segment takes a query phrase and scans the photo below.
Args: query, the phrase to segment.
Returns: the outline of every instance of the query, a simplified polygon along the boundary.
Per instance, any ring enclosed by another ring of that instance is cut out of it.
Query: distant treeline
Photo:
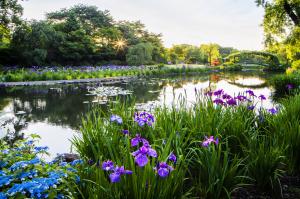
[[[40,65],[92,65],[115,64],[119,65],[123,64],[136,65],[166,63],[189,63],[200,64],[211,63],[215,60],[226,56],[235,50],[232,48],[223,48],[216,44],[204,44],[199,47],[185,44],[181,45],[176,45],[169,49],[165,48],[162,43],[161,34],[150,33],[141,22],[115,21],[108,11],[101,11],[96,6],[77,5],[68,9],[64,9],[46,14],[46,19],[39,21],[26,21],[21,19],[23,8],[17,1],[9,0],[2,3],[0,17],[1,21],[0,26],[0,65],[21,65],[25,66]]]

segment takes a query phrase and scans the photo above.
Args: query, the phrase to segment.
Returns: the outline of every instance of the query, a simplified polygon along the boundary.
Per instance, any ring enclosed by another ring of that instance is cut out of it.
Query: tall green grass
[[[83,118],[81,132],[72,142],[79,153],[89,164],[81,172],[82,183],[78,186],[83,198],[230,198],[238,188],[251,186],[262,192],[269,192],[280,196],[281,185],[280,180],[284,174],[295,175],[299,174],[300,156],[300,94],[281,101],[282,107],[277,114],[272,115],[266,111],[262,111],[259,116],[255,111],[248,110],[247,105],[226,108],[214,105],[210,98],[197,93],[196,103],[188,107],[185,97],[180,97],[179,106],[163,107],[154,110],[155,121],[152,127],[140,127],[133,119],[136,111],[133,104],[128,102],[111,104],[107,113],[96,107],[90,114]],[[137,133],[149,141],[151,147],[157,151],[158,158],[150,158],[149,162],[145,167],[141,168],[136,165],[131,153],[137,149],[130,146],[130,141]],[[110,183],[107,172],[101,170],[101,164],[107,160],[113,160],[117,164],[133,171],[133,175],[124,175],[119,183]],[[153,168],[160,162],[167,162],[175,168],[167,178],[161,178]],[[207,149],[200,144],[206,136],[214,136],[220,140],[218,145],[211,144]],[[111,114],[119,115],[123,120],[122,124],[113,123],[109,121]],[[171,163],[168,158],[172,151],[177,157],[176,164]],[[122,132],[124,129],[129,130],[130,134],[125,136]]]
[[[0,81],[5,82],[33,81],[56,80],[70,80],[77,79],[100,78],[108,77],[127,76],[148,76],[155,75],[178,74],[182,74],[201,73],[217,69],[219,68],[185,68],[187,69],[179,68],[170,68],[166,67],[161,69],[160,68],[148,69],[150,68],[142,69],[135,69],[113,70],[102,70],[90,72],[74,70],[68,69],[70,70],[51,71],[47,71],[39,73],[33,72],[26,69],[22,69],[0,73]]]

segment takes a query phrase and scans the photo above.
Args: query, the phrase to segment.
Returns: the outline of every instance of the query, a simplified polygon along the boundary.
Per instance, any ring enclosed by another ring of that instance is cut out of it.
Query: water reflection
[[[42,137],[41,144],[50,146],[51,154],[70,152],[70,144],[69,139],[78,131],[82,116],[92,109],[94,104],[101,101],[102,96],[89,95],[88,89],[102,86],[102,85],[91,83],[87,84],[66,85],[48,86],[18,87],[4,89],[0,89],[0,138],[6,137],[12,138],[13,135],[19,138],[32,133],[38,134]],[[123,82],[112,85],[114,86],[132,92],[137,104],[148,105],[150,108],[159,105],[165,104],[170,105],[176,102],[174,100],[181,96],[186,96],[188,104],[195,103],[195,89],[204,91],[220,89],[224,89],[228,94],[235,95],[249,88],[253,89],[258,94],[263,94],[268,97],[272,97],[272,88],[268,87],[267,83],[268,79],[271,75],[262,73],[252,72],[246,73],[222,73],[189,77],[185,76],[181,77],[157,78],[142,78],[133,82]],[[269,99],[265,104],[268,108],[273,106],[273,102]],[[105,105],[101,105],[104,111],[107,107]],[[110,98],[111,101],[116,98]]]

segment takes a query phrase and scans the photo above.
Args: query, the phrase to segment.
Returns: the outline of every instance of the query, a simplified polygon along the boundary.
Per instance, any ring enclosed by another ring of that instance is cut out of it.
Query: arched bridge
[[[238,63],[247,65],[248,64],[255,64],[264,66],[268,68],[269,69],[282,69],[282,67],[280,64],[279,58],[274,54],[268,52],[256,51],[240,51],[242,52],[233,53],[231,54],[225,58],[224,57],[224,62],[234,63],[234,64]]]

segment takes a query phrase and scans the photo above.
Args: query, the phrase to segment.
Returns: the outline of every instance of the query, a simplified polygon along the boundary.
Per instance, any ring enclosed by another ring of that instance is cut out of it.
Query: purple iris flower
[[[204,94],[207,96],[212,96],[213,94],[213,92],[211,91],[209,91]]]
[[[168,160],[172,161],[172,162],[176,163],[177,159],[176,155],[172,152],[171,152],[168,158]]]
[[[170,173],[171,172],[175,169],[174,168],[170,166],[165,162],[160,162],[162,163],[159,163],[155,169],[160,177],[162,178],[166,178]]]
[[[129,135],[129,130],[122,130],[122,133],[125,135]]]
[[[222,97],[224,99],[231,99],[232,97],[228,94],[223,94]]]
[[[156,158],[157,156],[157,152],[153,149],[152,149],[150,145],[146,144],[141,147],[136,151],[131,154],[135,157],[135,161],[136,163],[139,167],[143,167],[148,163],[149,159],[148,161],[148,156],[150,156]]]
[[[288,90],[292,90],[294,87],[294,85],[292,84],[287,84],[286,87]]]
[[[102,169],[106,171],[110,171],[114,170],[114,163],[110,160],[103,162],[102,167]]]
[[[213,93],[215,97],[216,96],[219,96],[223,94],[224,93],[223,89],[219,89],[221,90],[218,90]]]
[[[213,101],[213,102],[218,105],[224,105],[224,101],[221,99],[218,98]]]
[[[219,141],[218,138],[214,139],[214,136],[210,136],[210,137],[205,136],[205,138],[203,142],[202,143],[203,148],[204,147],[208,147],[211,143],[215,143],[213,144],[218,145]]]
[[[254,90],[246,90],[246,94],[247,93],[251,96],[255,96],[256,98],[256,96],[253,91]]]
[[[255,106],[253,105],[249,106],[246,108],[249,110],[254,110]]]
[[[111,115],[110,120],[112,122],[117,122],[118,124],[122,124],[123,122],[122,118],[120,116],[116,115]]]
[[[151,114],[146,112],[142,112],[140,113],[135,113],[134,116],[134,121],[138,123],[138,125],[142,127],[146,125],[151,126],[152,126],[152,125],[154,122],[154,116]]]
[[[232,98],[232,99],[227,100],[226,103],[231,106],[236,106],[237,105],[237,101],[236,100]]]
[[[270,108],[272,109],[268,109],[268,112],[272,114],[273,115],[274,115],[278,113],[278,110],[275,108]]]
[[[239,95],[235,98],[238,99],[239,101],[243,101],[247,100],[247,97],[242,95]]]
[[[109,175],[111,183],[116,183],[120,181],[121,180],[121,176],[127,174],[131,175],[132,173],[133,172],[129,170],[125,170],[124,166],[118,167],[117,165],[116,168],[112,171],[115,171]]]
[[[149,143],[146,139],[142,138],[140,134],[136,134],[136,137],[131,139],[131,146],[133,147],[138,145],[139,143],[143,143],[143,145],[149,145]]]
[[[265,96],[261,94],[261,96],[260,94],[258,98],[262,100],[262,101],[267,99],[266,98]]]

